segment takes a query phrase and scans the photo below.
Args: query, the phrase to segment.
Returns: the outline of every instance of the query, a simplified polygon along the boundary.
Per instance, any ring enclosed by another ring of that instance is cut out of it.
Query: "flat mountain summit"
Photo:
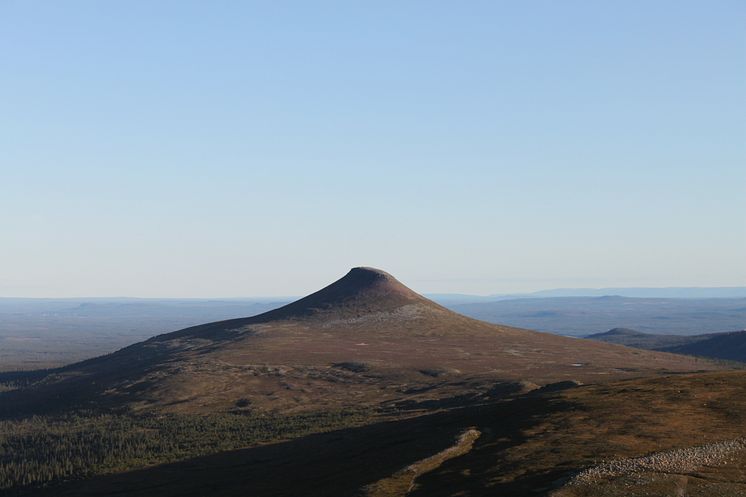
[[[492,397],[526,385],[540,386],[560,382],[592,383],[647,374],[715,369],[719,366],[688,357],[655,351],[637,350],[601,342],[571,338],[482,322],[454,313],[416,293],[389,274],[378,269],[358,267],[323,289],[282,307],[256,316],[211,323],[161,335],[110,354],[54,370],[12,399],[16,406],[28,405],[31,410],[58,404],[179,412],[310,410],[365,405],[411,407]]]

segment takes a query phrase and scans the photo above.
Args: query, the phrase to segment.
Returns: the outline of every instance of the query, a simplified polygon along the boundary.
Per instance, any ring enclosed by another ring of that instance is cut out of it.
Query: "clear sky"
[[[384,268],[420,292],[494,293],[560,287],[746,285],[746,3],[742,1],[407,1],[333,2],[0,0],[0,296],[244,296],[302,294],[329,282],[358,264]]]

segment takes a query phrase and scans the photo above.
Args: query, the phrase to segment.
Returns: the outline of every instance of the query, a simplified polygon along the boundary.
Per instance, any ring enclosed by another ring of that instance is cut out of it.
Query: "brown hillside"
[[[27,495],[76,497],[110,495],[133,497],[237,496],[372,497],[494,497],[649,497],[653,496],[738,497],[746,495],[746,450],[728,451],[734,440],[743,441],[746,418],[746,375],[742,372],[717,372],[626,380],[579,387],[559,392],[531,393],[506,402],[501,401],[305,437],[286,442],[221,453],[180,462],[43,489]],[[459,434],[477,431],[480,435],[452,458],[438,459],[403,488],[393,484],[403,474],[452,448]],[[609,462],[619,470],[598,473],[603,461]],[[647,459],[653,459],[654,465],[639,465]]]
[[[444,398],[486,398],[504,394],[506,390],[496,388],[497,382],[522,381],[540,385],[568,380],[587,383],[666,372],[717,369],[712,364],[687,357],[565,337],[485,323],[456,314],[415,293],[387,273],[372,268],[355,268],[341,279],[319,291],[284,307],[253,317],[206,324],[163,335],[107,355],[58,370],[34,387],[18,393],[13,405],[39,410],[39,405],[85,404],[192,412],[212,412],[216,410],[303,410],[365,404],[417,408]]]

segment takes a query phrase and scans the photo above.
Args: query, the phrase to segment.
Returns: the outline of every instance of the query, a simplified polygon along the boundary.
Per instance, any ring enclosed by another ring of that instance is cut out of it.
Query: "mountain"
[[[588,382],[668,371],[690,371],[715,367],[690,358],[658,352],[633,350],[606,343],[564,337],[478,321],[450,311],[406,287],[389,274],[373,268],[354,268],[346,276],[313,294],[279,308],[251,317],[215,322],[161,335],[110,354],[51,371],[44,379],[21,391],[7,393],[0,409],[39,411],[63,406],[127,408],[134,411],[153,410],[190,413],[245,410],[281,410],[288,412],[356,405],[415,408],[445,399],[497,395],[497,382],[528,382],[538,385],[564,381]]]
[[[165,332],[210,322],[239,318],[265,312],[290,302],[296,298],[278,297],[272,298],[200,299],[147,299],[125,298],[43,299],[0,298],[0,371],[23,370],[58,367],[112,352]],[[581,336],[619,326],[638,329],[647,333],[692,334],[740,329],[746,325],[746,299],[689,299],[601,297],[531,298],[434,294],[426,297],[452,310],[477,318],[497,323],[573,336]]]
[[[588,339],[597,340],[609,343],[613,343],[637,348],[670,352],[695,356],[746,362],[746,330],[730,332],[684,336],[661,335],[642,333],[635,330],[617,328],[604,333],[589,335]]]
[[[89,496],[280,495],[396,497],[422,495],[523,495],[543,491],[598,460],[641,455],[690,444],[716,442],[720,436],[735,437],[742,422],[744,374],[723,371],[725,366],[685,356],[555,335],[477,321],[449,310],[416,293],[383,271],[356,267],[338,281],[302,299],[255,316],[210,323],[160,335],[109,354],[54,370],[0,374],[0,496]],[[599,495],[596,489],[582,490],[581,495]]]

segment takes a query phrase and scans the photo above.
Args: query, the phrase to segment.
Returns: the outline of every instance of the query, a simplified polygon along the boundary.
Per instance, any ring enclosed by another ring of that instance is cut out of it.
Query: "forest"
[[[36,416],[20,419],[0,421],[0,495],[12,495],[21,489],[52,484],[57,481],[88,477],[93,475],[124,471],[186,459],[215,452],[242,448],[262,443],[284,440],[304,435],[364,424],[372,414],[364,410],[344,410],[333,412],[306,413],[294,415],[279,415],[248,413],[235,413],[204,415],[181,415],[173,414],[140,416],[97,412],[82,412],[53,416]]]

